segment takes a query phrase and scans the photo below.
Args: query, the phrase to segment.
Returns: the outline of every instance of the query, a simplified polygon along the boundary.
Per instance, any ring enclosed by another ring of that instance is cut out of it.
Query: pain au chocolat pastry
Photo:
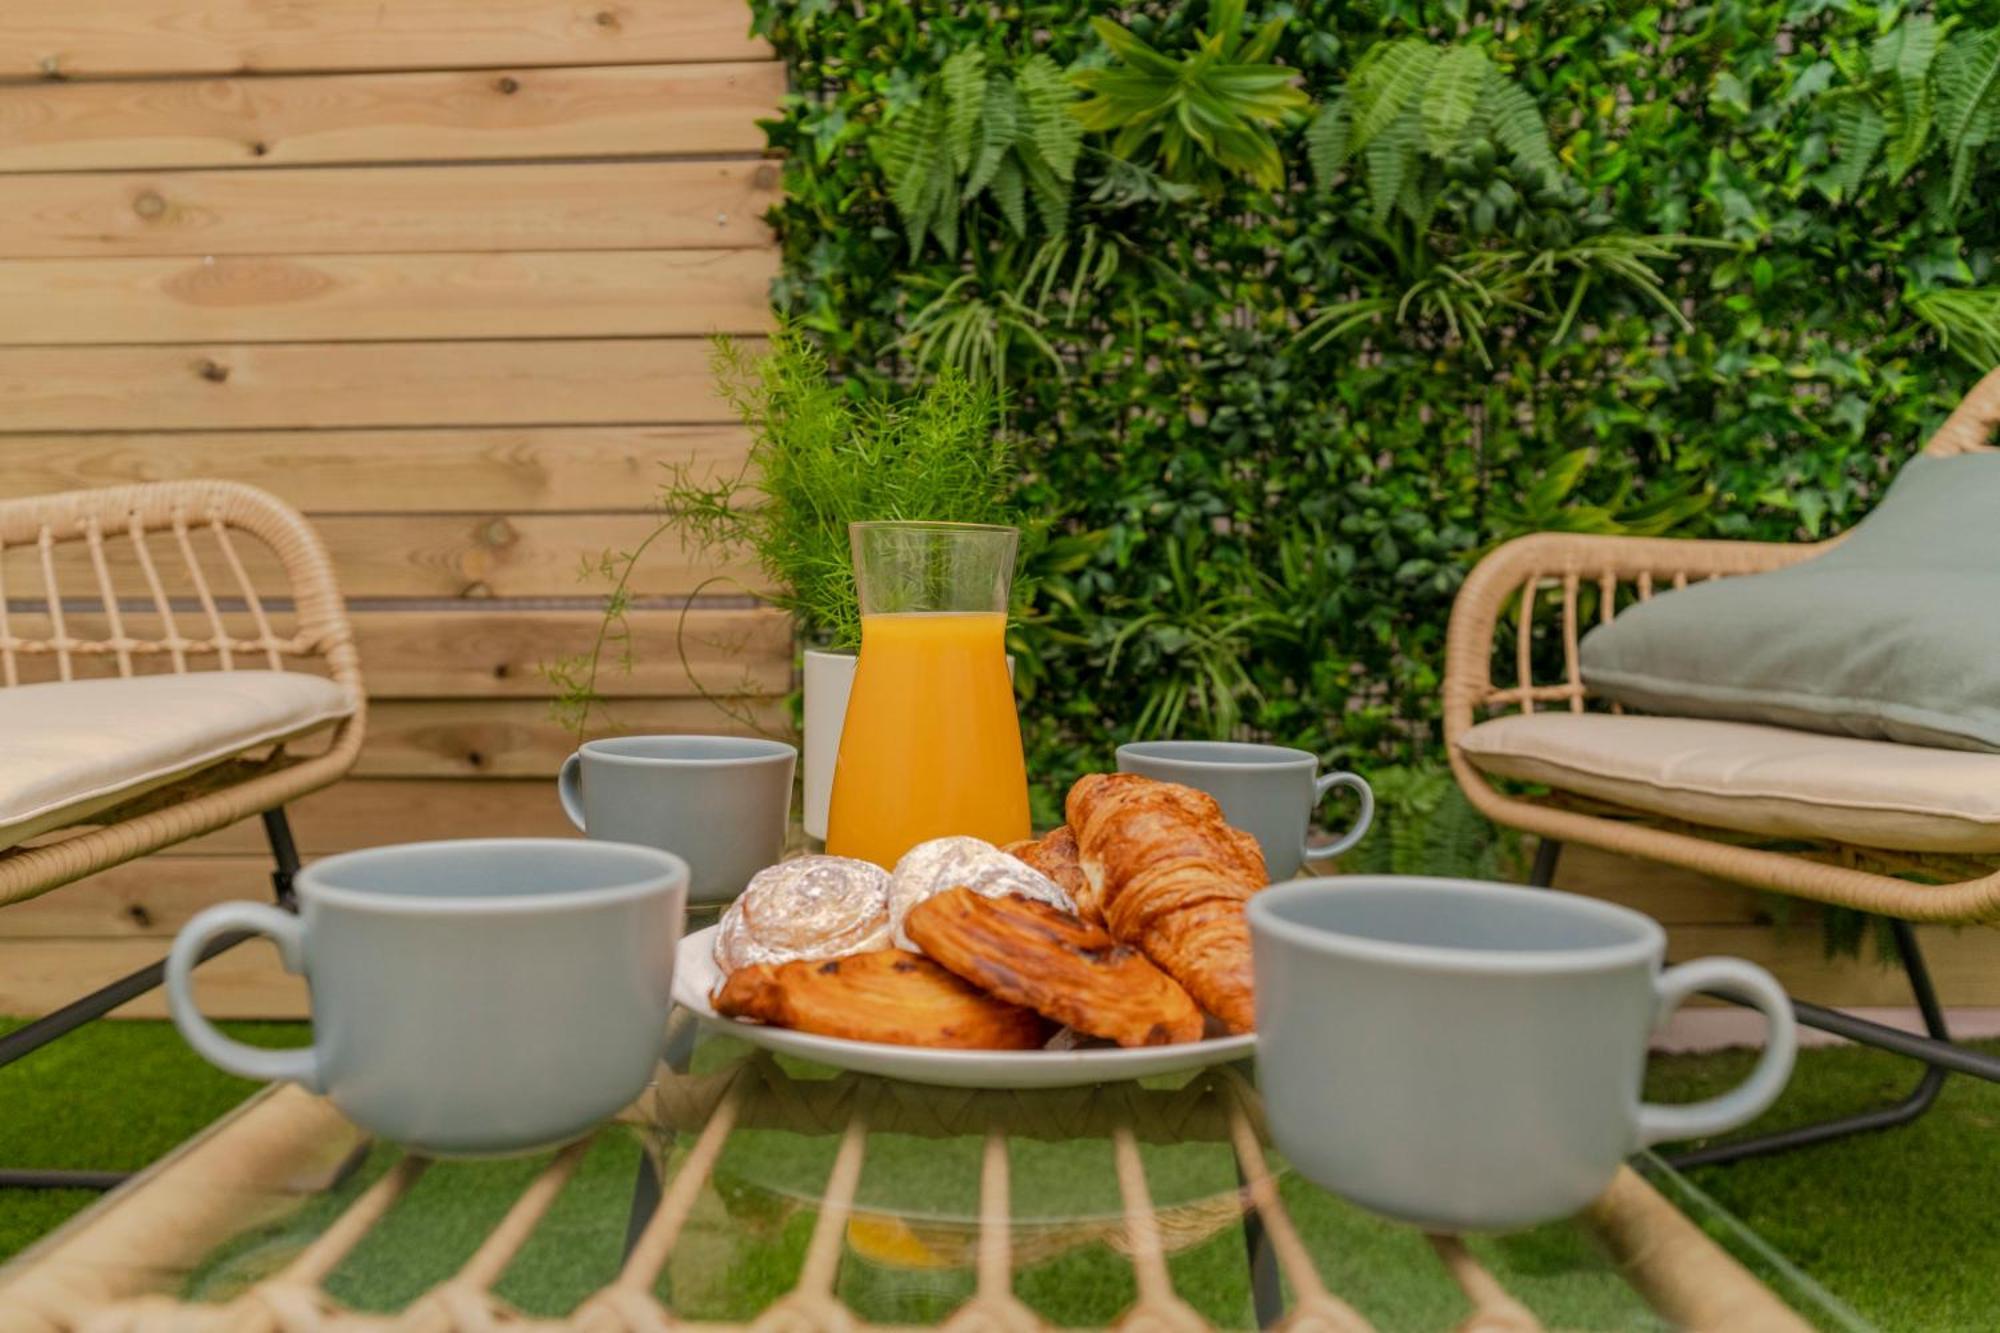
[[[969,836],[946,836],[918,844],[900,858],[889,879],[888,891],[891,944],[908,950],[916,947],[903,928],[908,913],[917,905],[935,895],[954,888],[965,888],[987,897],[1016,896],[1046,903],[1064,911],[1075,910],[1070,897],[1057,883],[1014,856],[981,839]]]
[[[1184,989],[1134,949],[1119,944],[1100,929],[1050,905],[1017,897],[987,897],[961,887],[930,897],[909,912],[903,927],[927,956],[980,989],[1084,1033],[1130,1047],[1196,1041],[1203,1033],[1204,1019]]]
[[[713,998],[716,1012],[824,1036],[898,1045],[972,1049],[1033,1049],[1042,1046],[1048,1032],[1036,1013],[985,993],[928,958],[899,949],[885,948],[840,958],[747,966],[730,974]]]
[[[714,948],[715,963],[725,975],[751,965],[833,958],[885,947],[890,943],[887,873],[872,863],[845,857],[814,855],[784,861],[758,872],[722,915]]]
[[[1133,774],[1092,774],[1079,779],[1066,796],[1066,815],[1076,837],[1080,865],[1091,891],[1085,906],[1115,940],[1139,949],[1233,1032],[1251,1032],[1255,1024],[1250,939],[1244,905],[1268,881],[1256,839],[1228,825],[1213,797],[1194,789]]]

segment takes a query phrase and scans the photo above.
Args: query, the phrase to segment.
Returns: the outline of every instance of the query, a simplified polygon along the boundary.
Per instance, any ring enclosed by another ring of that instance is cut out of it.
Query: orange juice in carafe
[[[862,615],[862,641],[834,776],[828,826],[827,851],[891,867],[913,845],[943,835],[972,835],[1000,845],[1030,834],[1025,768],[1004,638],[1017,531],[1007,527],[929,523],[854,524],[851,536]]]
[[[910,612],[863,617],[861,655],[847,711],[832,796],[827,850],[890,867],[913,845],[937,836],[966,833],[1000,845],[1029,836],[1030,826],[1020,730],[1005,658],[1003,613]]]

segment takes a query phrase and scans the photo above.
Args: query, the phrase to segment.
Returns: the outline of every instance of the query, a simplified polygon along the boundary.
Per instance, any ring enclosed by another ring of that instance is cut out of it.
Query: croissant
[[[1114,939],[1140,949],[1233,1033],[1255,1028],[1250,937],[1243,904],[1268,882],[1260,851],[1253,836],[1228,826],[1215,799],[1195,789],[1130,774],[1092,774],[1079,779],[1068,794],[1065,813],[1076,838],[1079,864],[1091,892],[1078,900],[1088,919],[1097,919]]]
[[[1102,925],[1101,915],[1085,904],[1094,894],[1079,865],[1075,833],[1065,823],[1038,839],[1025,839],[1008,845],[1004,850],[1050,879],[1068,893],[1078,909],[1078,915],[1091,924]]]

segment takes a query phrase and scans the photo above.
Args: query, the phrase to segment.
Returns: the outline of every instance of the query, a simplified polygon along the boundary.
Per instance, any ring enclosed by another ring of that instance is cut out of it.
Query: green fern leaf
[[[1887,122],[1889,143],[1883,161],[1891,181],[1900,181],[1919,161],[1928,147],[1934,121],[1934,91],[1929,74],[1940,50],[1937,19],[1929,15],[1911,15],[1872,45],[1871,63],[1877,73],[1892,75],[1894,93]]]
[[[1838,197],[1850,201],[1859,189],[1886,135],[1886,127],[1881,112],[1865,98],[1857,95],[1844,98],[1834,110],[1832,144],[1835,159],[1829,174],[1829,181]]]
[[[948,146],[944,137],[944,110],[938,98],[930,97],[903,113],[884,136],[880,159],[891,186],[890,199],[902,219],[912,253],[920,252],[925,235],[934,229],[945,197],[952,199],[955,218],[957,189]]]
[[[985,54],[976,48],[957,52],[946,60],[940,70],[940,81],[945,96],[950,144],[956,169],[963,174],[973,165],[981,117],[986,99]]]
[[[1407,174],[1397,198],[1397,208],[1421,230],[1428,228],[1442,197],[1441,184],[1434,179],[1436,173],[1424,170],[1421,163],[1413,162],[1411,170]]]
[[[1955,43],[1940,54],[1936,67],[1935,87],[1937,129],[1946,146],[1956,156],[1966,147],[1982,145],[1989,141],[2000,106],[2000,30],[1980,34],[1976,39]]]
[[[999,164],[988,183],[991,194],[1008,224],[1017,236],[1026,236],[1027,222],[1025,200],[1025,183],[1020,166],[1013,158],[1007,158]]]
[[[1046,167],[1061,181],[1072,181],[1084,129],[1071,110],[1076,101],[1075,89],[1052,59],[1039,53],[1022,65],[1016,76],[1028,135]]]
[[[1356,70],[1346,89],[1353,108],[1350,151],[1364,150],[1396,121],[1427,85],[1441,58],[1437,49],[1418,39],[1403,39],[1375,48]]]
[[[1443,52],[1426,87],[1422,105],[1423,127],[1426,147],[1433,156],[1446,157],[1458,143],[1478,108],[1483,91],[1493,71],[1484,50],[1476,46],[1455,46]]]
[[[1413,102],[1408,110],[1368,144],[1363,153],[1366,178],[1370,197],[1372,221],[1378,225],[1385,222],[1403,194],[1407,182],[1416,165],[1416,157],[1421,141],[1421,121],[1419,108]]]
[[[992,181],[1022,132],[1020,98],[1013,84],[1006,79],[995,78],[986,82],[978,129],[979,139],[971,170],[964,183],[961,195],[962,201],[970,201]]]
[[[1975,148],[1971,144],[1961,147],[1952,153],[1949,183],[1943,199],[1941,221],[1949,221],[1963,201],[1968,191],[1975,152]]]
[[[1932,64],[1938,56],[1940,35],[1936,17],[1926,14],[1915,14],[1907,17],[1872,44],[1870,54],[1871,68],[1876,75],[1892,75],[1900,92],[1926,82]]]
[[[1043,159],[1038,149],[1029,147],[1018,155],[1030,194],[1047,230],[1060,236],[1067,228],[1071,190],[1069,181],[1056,173],[1052,166]]]
[[[1321,189],[1328,189],[1348,159],[1350,127],[1346,95],[1342,93],[1327,103],[1305,132],[1309,162],[1315,180]]]
[[[959,195],[949,171],[940,172],[941,187],[938,192],[931,220],[931,229],[938,239],[947,255],[956,256],[958,249],[958,233],[960,210]]]
[[[1552,180],[1564,174],[1550,143],[1547,128],[1539,107],[1529,92],[1491,67],[1482,99],[1480,117],[1490,128],[1491,135],[1522,167],[1535,171]]]

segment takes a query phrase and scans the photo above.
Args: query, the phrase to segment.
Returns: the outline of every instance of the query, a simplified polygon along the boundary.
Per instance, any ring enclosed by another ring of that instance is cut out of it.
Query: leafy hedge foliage
[[[1016,633],[1032,767],[1049,792],[1141,731],[1265,735],[1365,769],[1435,757],[1444,629],[1454,590],[1480,552],[1516,532],[1552,526],[1788,540],[1825,535],[1853,521],[2000,346],[2000,303],[1990,291],[2000,213],[1987,169],[2000,139],[2000,4],[1957,5],[1947,21],[1837,0],[1727,0],[1681,7],[1595,0],[1267,3],[1219,35],[1199,5],[1021,1],[971,5],[752,0],[758,25],[790,65],[796,90],[768,135],[785,160],[780,299],[863,394],[952,363],[1003,381],[1028,468],[1021,499],[1054,522],[1036,614]],[[1140,75],[1176,63],[1181,95],[1224,124],[1238,89],[1245,108],[1205,156],[1170,134],[1114,129],[1148,94]],[[1054,69],[1083,70],[1092,110],[1080,145],[1033,133]],[[1309,99],[1274,97],[1255,62],[1283,64]]]

